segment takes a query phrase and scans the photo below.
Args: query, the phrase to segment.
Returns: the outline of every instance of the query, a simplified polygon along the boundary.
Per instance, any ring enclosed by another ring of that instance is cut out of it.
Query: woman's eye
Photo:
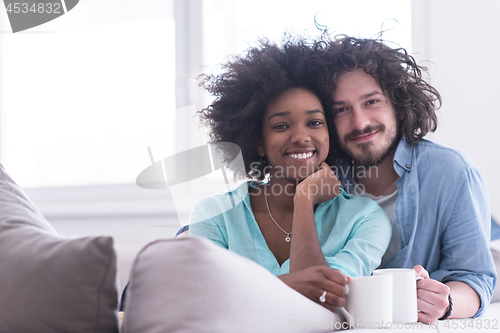
[[[287,128],[287,125],[285,124],[279,124],[274,126],[273,125],[273,129],[282,130]]]
[[[365,104],[370,105],[374,104],[378,102],[379,101],[375,99],[373,100],[366,101],[368,102]]]
[[[314,120],[310,122],[309,125],[312,126],[318,126],[322,124],[323,124],[323,122],[319,120]]]

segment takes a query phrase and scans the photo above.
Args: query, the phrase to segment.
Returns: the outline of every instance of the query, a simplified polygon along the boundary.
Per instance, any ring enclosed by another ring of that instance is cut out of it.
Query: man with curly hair
[[[328,69],[324,78],[333,84],[334,121],[337,139],[343,154],[338,173],[347,192],[364,195],[377,201],[390,217],[393,225],[393,236],[380,268],[413,268],[425,279],[418,281],[418,297],[419,321],[427,323],[438,319],[476,317],[481,315],[489,303],[497,277],[488,247],[491,219],[488,193],[484,177],[467,155],[460,151],[434,143],[423,138],[429,132],[434,132],[437,126],[436,101],[440,106],[441,98],[437,90],[421,78],[423,69],[403,48],[394,49],[377,40],[341,36],[329,42],[323,60]]]

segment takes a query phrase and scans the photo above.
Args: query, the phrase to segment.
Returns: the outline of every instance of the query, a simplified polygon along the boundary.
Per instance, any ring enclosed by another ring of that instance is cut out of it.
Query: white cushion
[[[132,268],[128,294],[126,298],[123,333],[190,332],[244,333],[332,331],[335,323],[343,321],[341,316],[326,309],[290,288],[266,269],[254,262],[200,238],[188,237],[176,239],[159,240],[149,244],[138,253]]]
[[[500,278],[500,239],[493,241],[490,244],[490,248],[491,252],[495,265],[498,277]],[[500,283],[497,279],[497,284],[494,290],[491,302],[500,302]]]
[[[73,239],[66,239],[58,234],[41,215],[19,187],[5,172],[4,168],[0,166],[0,332],[46,333],[61,332],[119,332],[116,311],[118,299],[116,284],[116,256],[113,246],[113,240],[109,237],[89,237]]]

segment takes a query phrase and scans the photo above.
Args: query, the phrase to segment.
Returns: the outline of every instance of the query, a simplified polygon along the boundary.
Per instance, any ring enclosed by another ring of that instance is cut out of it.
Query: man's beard
[[[363,131],[355,130],[345,136],[343,140],[339,140],[340,147],[358,166],[371,167],[377,166],[387,158],[387,157],[397,146],[401,138],[399,123],[396,132],[385,132],[385,128],[385,126],[381,125],[374,127],[366,127]],[[357,136],[374,132],[375,131],[384,132],[387,136],[388,140],[388,144],[381,147],[375,150],[372,142],[361,143],[355,145],[362,151],[359,153],[355,153],[344,143],[349,141],[350,139]]]

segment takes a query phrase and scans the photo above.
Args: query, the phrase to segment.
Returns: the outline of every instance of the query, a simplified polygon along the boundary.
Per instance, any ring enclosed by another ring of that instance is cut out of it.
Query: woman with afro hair
[[[330,84],[322,84],[318,78],[324,74],[317,57],[324,45],[286,37],[281,45],[262,40],[258,47],[251,48],[243,55],[223,64],[223,74],[203,76],[202,85],[216,98],[212,104],[198,113],[202,121],[209,128],[212,144],[233,143],[240,147],[245,167],[244,172],[234,169],[234,176],[248,180],[234,190],[202,199],[192,211],[189,235],[204,237],[221,246],[259,263],[289,286],[308,298],[333,311],[336,307],[345,305],[345,287],[350,277],[369,275],[380,263],[391,236],[391,227],[387,216],[374,201],[345,193],[329,164],[335,159],[333,145],[329,132],[333,130],[332,121]],[[232,161],[237,153],[221,144],[223,160]],[[230,198],[237,205],[228,209],[224,203]]]
[[[211,325],[218,332],[225,332],[223,328],[250,317],[254,331],[284,331],[301,327],[297,319],[338,321],[341,317],[332,311],[346,304],[345,295],[350,277],[367,276],[378,266],[391,237],[391,224],[386,214],[373,200],[345,193],[329,165],[335,158],[335,146],[328,132],[333,130],[330,86],[317,79],[325,74],[317,56],[324,46],[306,40],[286,37],[281,44],[264,41],[223,65],[222,75],[203,75],[201,84],[215,97],[213,103],[197,113],[210,132],[211,144],[217,146],[222,160],[242,182],[235,189],[201,199],[191,213],[189,229],[182,234],[197,237],[181,237],[169,243],[176,254],[165,257],[166,266],[177,268],[168,274],[166,285],[175,284],[175,289],[190,292],[184,298],[169,292],[165,304],[184,302],[185,306],[194,305],[202,312],[197,315],[209,317]],[[241,151],[244,168],[237,168],[231,163]],[[247,331],[240,324],[237,331]],[[291,326],[284,330],[284,322]]]

